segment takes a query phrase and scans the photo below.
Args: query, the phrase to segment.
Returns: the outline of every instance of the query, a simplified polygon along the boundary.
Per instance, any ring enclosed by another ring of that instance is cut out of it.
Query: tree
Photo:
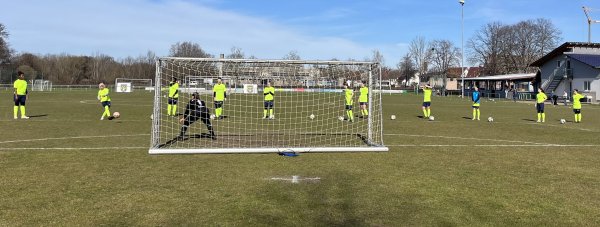
[[[452,42],[448,40],[435,40],[430,43],[430,46],[432,51],[431,60],[432,70],[437,73],[437,77],[441,79],[442,84],[440,85],[443,93],[446,87],[447,72],[450,67],[456,66],[460,65],[459,59],[461,55],[460,53],[460,49],[454,46]]]
[[[372,52],[372,57],[371,61],[374,62],[379,63],[380,66],[385,67],[385,61],[384,57],[378,49],[374,49]]]
[[[291,51],[282,58],[282,59],[287,60],[301,60],[301,58],[296,50],[293,50]]]
[[[0,63],[2,63],[8,61],[10,57],[11,53],[8,43],[6,40],[7,39],[8,39],[9,34],[4,25],[0,23]]]
[[[424,37],[419,36],[414,39],[410,43],[408,52],[414,64],[416,69],[420,76],[424,75],[428,70],[428,63],[431,58],[432,54],[431,48],[427,44]]]
[[[235,46],[231,48],[231,53],[225,58],[234,59],[244,59],[245,57],[245,55],[241,48]]]
[[[206,52],[201,48],[199,44],[185,41],[187,42],[176,42],[178,43],[172,45],[170,51],[170,56],[173,57],[181,57],[202,58],[209,58],[213,57],[212,55]]]
[[[403,77],[407,84],[411,77],[413,77],[417,71],[414,65],[410,54],[407,54],[401,58],[403,59],[398,63],[397,68],[398,68],[400,72],[400,76],[402,79]]]

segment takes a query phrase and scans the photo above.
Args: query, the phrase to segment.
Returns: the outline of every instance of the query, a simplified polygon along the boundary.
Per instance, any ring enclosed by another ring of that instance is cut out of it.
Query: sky
[[[422,36],[427,40],[444,39],[452,41],[457,47],[461,48],[461,4],[456,0],[269,0],[39,0],[0,0],[0,23],[4,24],[9,34],[8,42],[11,48],[21,53],[87,55],[106,54],[116,58],[135,57],[154,51],[158,56],[168,56],[171,45],[185,41],[197,43],[206,51],[217,56],[221,53],[228,55],[233,47],[241,48],[244,53],[262,59],[280,59],[291,51],[297,52],[303,59],[310,60],[351,59],[364,60],[371,57],[374,50],[378,50],[383,54],[386,66],[395,66],[407,52],[409,43],[417,36]],[[464,11],[464,43],[487,23],[499,21],[507,25],[528,19],[545,18],[551,20],[562,33],[562,42],[587,41],[588,27],[582,5],[597,9],[592,14],[593,19],[600,20],[600,0],[465,0]],[[600,42],[600,23],[592,26],[592,42]]]

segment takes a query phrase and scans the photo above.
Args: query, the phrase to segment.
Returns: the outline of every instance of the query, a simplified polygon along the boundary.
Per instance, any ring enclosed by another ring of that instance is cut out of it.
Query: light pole
[[[464,98],[464,79],[465,75],[464,62],[464,5],[465,1],[463,0],[459,0],[459,2],[461,5],[461,52],[462,50],[461,57],[461,76],[462,80],[461,81],[461,97]]]

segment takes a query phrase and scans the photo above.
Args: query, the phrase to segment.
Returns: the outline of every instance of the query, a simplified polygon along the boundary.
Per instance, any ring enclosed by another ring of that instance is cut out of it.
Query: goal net
[[[144,79],[124,78],[116,78],[115,81],[115,90],[116,92],[120,92],[127,93],[132,92],[135,90],[153,90],[153,86],[152,79]]]
[[[219,153],[315,152],[388,151],[383,143],[382,120],[382,105],[380,89],[381,72],[378,64],[371,62],[276,60],[185,58],[161,58],[157,60],[157,69],[154,100],[150,154]],[[211,113],[196,117],[195,122],[190,124],[193,111],[186,111],[188,103],[197,103],[193,97],[195,92],[208,108]],[[359,100],[361,83],[369,90],[368,95],[363,95],[362,100],[368,112],[361,110]],[[171,99],[174,89],[169,88],[174,80],[179,80],[177,105]],[[226,98],[216,96],[212,88],[225,87]],[[351,105],[346,105],[348,94],[353,94]],[[352,106],[352,116],[347,110],[347,106]],[[273,97],[273,102],[266,101],[268,95]],[[215,106],[220,105],[220,116]],[[215,137],[211,135],[209,128],[213,129]],[[219,77],[223,85],[217,85]]]
[[[52,82],[48,80],[37,79],[32,81],[31,85],[32,91],[52,91],[53,85],[52,87],[53,83]]]

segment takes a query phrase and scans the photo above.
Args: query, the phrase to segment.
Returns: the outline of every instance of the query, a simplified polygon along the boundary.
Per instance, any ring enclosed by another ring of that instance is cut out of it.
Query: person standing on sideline
[[[222,82],[221,78],[218,78],[217,83],[217,84],[213,86],[213,96],[215,111],[215,115],[217,119],[223,119],[223,105],[227,98],[226,90],[226,86]]]
[[[544,92],[544,91],[541,87],[538,89],[538,93],[536,96],[536,102],[537,118],[537,122],[545,122],[544,102],[546,101],[548,97],[547,96]]]
[[[368,117],[368,108],[367,110],[368,100],[369,88],[365,86],[365,83],[361,83],[360,93],[359,97],[359,101],[362,117],[364,118]]]
[[[27,81],[25,80],[25,76],[23,72],[19,71],[18,72],[18,78],[14,83],[13,85],[14,89],[14,104],[13,113],[14,119],[18,119],[18,112],[20,108],[21,114],[21,119],[29,119],[29,118],[26,114],[26,110],[25,105],[28,98]]]
[[[580,123],[582,119],[581,108],[581,99],[585,98],[585,96],[579,93],[578,89],[574,89],[573,94],[573,109],[575,116],[574,115],[575,121],[575,123]]]
[[[109,95],[109,89],[107,88],[106,87],[104,83],[100,83],[99,85],[99,89],[98,93],[97,98],[100,101],[103,108],[103,113],[100,119],[100,120],[104,120],[105,115],[107,118],[108,116],[108,120],[112,120],[113,118],[111,115],[110,111],[111,103],[111,99]]]
[[[568,94],[566,90],[565,90],[563,94],[563,102],[565,106],[567,106]]]
[[[472,99],[473,103],[472,106],[473,112],[473,116],[472,120],[480,120],[480,97],[479,89],[476,87],[474,87],[474,90],[472,94]]]
[[[516,102],[518,94],[516,87],[514,87],[513,90],[513,102]]]
[[[271,82],[267,82],[267,84],[263,91],[264,99],[264,119],[274,119],[274,111],[273,109],[274,105],[274,100],[275,88],[271,86]]]
[[[167,113],[168,116],[176,116],[178,98],[179,96],[179,81],[177,78],[173,78],[173,79],[169,84],[168,106]]]
[[[431,104],[431,100],[432,90],[430,85],[428,84],[423,87],[422,88],[424,95],[424,100],[422,106],[423,111],[425,120],[431,116],[431,110],[430,112]]]

